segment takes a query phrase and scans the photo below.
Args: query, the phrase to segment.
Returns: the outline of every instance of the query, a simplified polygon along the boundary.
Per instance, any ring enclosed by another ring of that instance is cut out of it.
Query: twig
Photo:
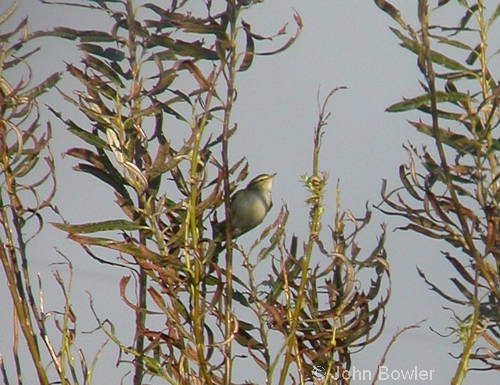
[[[407,331],[411,329],[419,328],[422,323],[426,321],[426,319],[424,319],[414,324],[406,326],[400,330],[395,333],[392,337],[390,342],[388,344],[383,354],[375,372],[375,376],[374,374],[372,384],[373,385],[375,384],[378,377],[380,367],[384,365],[387,356],[390,349],[399,337],[402,334]]]

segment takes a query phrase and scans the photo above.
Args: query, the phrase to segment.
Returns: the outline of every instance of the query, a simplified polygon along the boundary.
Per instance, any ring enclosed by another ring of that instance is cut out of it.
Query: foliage
[[[233,165],[228,163],[228,141],[237,130],[230,118],[236,92],[234,84],[237,72],[249,70],[258,51],[256,45],[260,41],[287,35],[284,27],[272,38],[257,34],[241,16],[252,2],[206,2],[205,9],[187,8],[188,2],[173,2],[167,9],[148,3],[136,7],[129,1],[76,5],[107,12],[114,23],[109,31],[80,31],[62,27],[38,35],[52,35],[79,41],[83,69],[69,63],[66,70],[84,86],[76,98],[61,90],[63,98],[85,115],[93,129],[88,130],[54,110],[55,115],[88,146],[68,149],[67,154],[82,161],[74,169],[95,176],[114,190],[116,202],[128,219],[121,218],[81,224],[55,223],[95,259],[103,261],[92,249],[96,246],[118,251],[126,264],[136,268],[138,287],[130,288],[130,277],[124,277],[120,284],[123,301],[136,313],[136,332],[133,346],[117,339],[112,321],[103,321],[95,314],[101,328],[124,352],[123,363],[132,355],[135,368],[134,383],[141,384],[146,374],[174,383],[230,383],[238,344],[242,347],[262,371],[267,383],[272,383],[279,366],[279,383],[284,384],[294,365],[300,384],[310,378],[313,365],[321,364],[330,371],[339,366],[347,370],[351,365],[350,348],[364,346],[376,338],[370,331],[377,326],[389,296],[389,291],[377,305],[370,304],[376,300],[388,274],[383,235],[374,251],[364,259],[359,259],[355,236],[371,217],[359,220],[337,208],[333,251],[327,251],[319,238],[323,193],[327,175],[318,172],[318,155],[325,117],[326,102],[316,131],[313,175],[304,177],[311,207],[310,232],[303,254],[298,252],[296,237],[287,248],[285,226],[289,211],[284,207],[272,225],[265,230],[252,249],[268,239],[269,244],[260,250],[256,265],[251,263],[249,253],[237,248],[245,262],[245,270],[238,271],[230,239],[221,253],[208,230],[219,222],[213,213],[222,204],[228,217],[230,196],[240,181],[246,178],[248,168],[243,157]],[[355,284],[356,272],[365,269],[373,270],[376,277],[367,293]],[[294,42],[302,27],[300,17],[295,13],[296,33],[266,55],[281,52]],[[273,271],[265,281],[258,282],[254,272],[265,264]],[[248,309],[254,322],[239,318],[232,312],[235,305]],[[323,254],[325,261],[312,269],[311,258],[315,247]],[[179,125],[190,128],[178,147],[174,145]],[[273,353],[273,338],[280,334],[284,344]],[[104,231],[121,232],[121,238],[93,235]],[[345,221],[355,226],[352,234],[344,236]],[[240,49],[238,37],[243,32],[245,47]],[[138,302],[129,299],[131,290],[137,292]],[[162,318],[162,329],[156,328],[158,316]]]
[[[13,306],[13,322],[11,326],[2,325],[2,330],[13,330],[12,341],[12,359],[18,381],[34,369],[40,384],[49,384],[49,374],[53,371],[61,383],[65,383],[68,374],[77,383],[79,378],[86,382],[91,379],[94,364],[86,361],[80,349],[75,346],[76,319],[69,302],[69,293],[71,286],[71,263],[66,263],[70,268],[70,279],[66,284],[57,271],[54,276],[63,293],[63,311],[49,311],[44,308],[42,282],[38,279],[38,296],[35,290],[29,268],[30,242],[43,230],[45,209],[51,209],[56,187],[54,160],[48,146],[52,135],[50,123],[43,130],[40,123],[40,114],[37,98],[57,83],[62,75],[56,72],[37,85],[30,85],[33,73],[28,61],[40,48],[25,49],[31,37],[27,32],[27,19],[23,19],[13,30],[0,35],[0,218],[2,231],[0,237],[0,258]],[[19,2],[15,1],[0,17],[0,26],[11,19]],[[0,370],[4,383],[9,384],[9,376],[4,357],[0,356]],[[22,345],[23,339],[33,366],[26,366]],[[59,332],[59,339],[51,338],[50,333],[54,328]],[[3,311],[8,311],[7,306],[2,305]],[[49,365],[44,365],[48,358]]]
[[[326,384],[334,373],[341,373],[334,381],[339,384],[350,383],[351,355],[353,349],[362,349],[378,338],[382,331],[385,319],[385,308],[390,296],[390,278],[385,247],[385,225],[375,248],[365,257],[360,257],[361,251],[356,238],[371,219],[371,212],[367,209],[364,218],[355,218],[349,210],[342,211],[340,205],[340,190],[337,185],[335,219],[331,231],[332,250],[327,250],[321,240],[320,234],[324,205],[323,196],[328,174],[318,171],[320,146],[329,115],[326,111],[327,104],[338,88],[328,94],[320,108],[318,122],[314,132],[313,169],[311,175],[303,175],[303,181],[308,193],[306,203],[310,206],[308,239],[303,244],[303,254],[297,251],[297,238],[293,236],[288,250],[284,244],[278,247],[280,257],[271,267],[275,277],[269,275],[270,290],[263,290],[262,294],[266,300],[262,305],[272,320],[271,329],[277,329],[283,336],[284,343],[281,349],[285,354],[284,364],[281,370],[279,383],[284,385],[290,359],[294,360],[299,375],[298,379],[292,377],[294,382],[303,383],[307,380],[313,380],[314,368],[324,368]],[[362,276],[367,270],[372,277],[368,291],[364,290]],[[312,256],[318,252],[324,257],[313,267]],[[385,286],[386,294],[380,294]],[[261,330],[261,335],[266,335],[265,330]],[[258,317],[261,325],[263,317]]]
[[[409,223],[400,229],[415,231],[429,238],[444,240],[456,249],[455,253],[444,250],[443,255],[457,273],[451,280],[458,290],[457,294],[449,294],[426,278],[425,273],[419,269],[419,274],[432,290],[451,303],[467,309],[467,316],[461,317],[454,312],[456,326],[452,330],[462,347],[452,385],[461,383],[466,373],[470,359],[482,361],[488,369],[498,369],[500,345],[499,289],[500,275],[499,204],[500,193],[498,187],[499,164],[497,131],[500,123],[499,100],[499,87],[489,63],[499,52],[487,44],[488,37],[500,14],[500,4],[488,14],[482,0],[471,5],[464,1],[455,2],[439,1],[435,8],[429,9],[428,1],[418,1],[419,30],[415,30],[403,21],[400,11],[385,1],[376,0],[377,5],[397,22],[400,28],[390,28],[401,41],[400,45],[416,55],[418,67],[425,80],[420,83],[424,93],[395,104],[387,109],[391,112],[417,110],[425,117],[409,123],[419,131],[434,140],[434,152],[424,147],[420,150],[412,145],[406,147],[409,158],[408,164],[400,166],[401,188],[388,192],[385,183],[382,191],[383,203],[381,211],[405,218]],[[463,17],[453,27],[437,25],[430,21],[433,15],[458,5],[463,8]]]
[[[288,49],[299,36],[303,24],[298,14],[292,15],[296,30],[290,35],[285,25],[273,36],[258,35],[241,15],[262,1],[173,1],[165,8],[153,3],[134,4],[132,0],[101,0],[66,3],[44,1],[58,7],[69,6],[110,15],[110,30],[79,30],[61,26],[49,31],[28,32],[25,19],[11,32],[0,35],[0,136],[2,233],[0,256],[15,310],[13,355],[18,382],[22,380],[23,360],[18,351],[20,327],[41,384],[90,382],[100,350],[89,364],[82,351],[76,347],[76,317],[70,303],[72,264],[64,255],[69,272],[66,283],[57,271],[54,275],[63,295],[63,311],[46,311],[43,307],[42,280],[38,280],[39,296],[35,301],[27,245],[41,230],[45,221],[43,209],[52,209],[56,185],[55,163],[48,146],[51,136],[51,125],[40,135],[38,96],[55,86],[62,74],[56,73],[30,89],[31,69],[26,60],[39,49],[24,51],[27,42],[49,36],[76,41],[82,55],[81,64],[67,64],[66,72],[82,86],[77,90],[57,89],[69,108],[77,109],[85,118],[86,125],[67,117],[65,112],[47,107],[82,144],[65,152],[79,161],[74,170],[93,176],[111,188],[123,216],[90,223],[53,223],[98,262],[119,265],[100,256],[99,247],[113,251],[135,273],[135,287],[127,275],[119,283],[122,300],[131,308],[136,327],[132,342],[118,339],[113,320],[103,320],[90,304],[99,328],[120,348],[119,364],[133,363],[135,384],[143,384],[147,375],[174,384],[232,384],[237,357],[250,357],[265,383],[302,383],[311,380],[314,367],[326,368],[326,375],[351,369],[351,352],[369,345],[382,333],[390,291],[390,280],[385,247],[385,226],[372,252],[363,254],[356,238],[372,218],[369,209],[361,219],[341,208],[339,187],[336,196],[336,211],[327,246],[321,235],[324,192],[328,174],[319,170],[319,152],[328,116],[327,103],[337,89],[328,94],[320,108],[314,139],[312,172],[302,176],[310,209],[308,234],[301,249],[297,236],[287,237],[286,224],[289,214],[286,205],[246,252],[230,239],[228,231],[222,251],[212,234],[218,224],[217,209],[229,218],[231,194],[249,173],[245,158],[229,164],[229,142],[237,127],[230,117],[236,97],[235,80],[238,73],[250,70],[255,57],[276,54]],[[9,71],[26,66],[28,78],[11,87]],[[55,344],[46,322],[53,317],[56,335],[60,338],[60,345]],[[18,4],[17,0],[0,19],[0,24],[11,17]],[[0,368],[5,384],[9,383],[7,369],[0,355]],[[40,187],[50,185],[46,198],[39,197]],[[259,51],[262,42],[275,45],[270,51]],[[261,270],[269,274],[261,279]]]

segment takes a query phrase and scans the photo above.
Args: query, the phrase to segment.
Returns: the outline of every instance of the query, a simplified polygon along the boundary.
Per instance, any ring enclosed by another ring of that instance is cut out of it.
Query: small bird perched
[[[249,182],[246,188],[237,191],[231,198],[230,208],[231,216],[230,224],[231,238],[233,239],[253,229],[262,222],[272,206],[271,192],[273,179],[276,174],[260,174]],[[223,239],[225,236],[226,221],[222,221],[217,226],[217,231]]]

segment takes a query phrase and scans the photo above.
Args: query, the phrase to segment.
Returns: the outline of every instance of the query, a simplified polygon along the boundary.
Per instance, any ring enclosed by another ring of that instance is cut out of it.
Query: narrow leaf
[[[471,19],[473,17],[474,13],[478,8],[478,4],[476,4],[467,9],[465,14],[461,19],[456,33],[460,32],[461,30],[465,30],[468,23]]]
[[[272,51],[267,52],[257,53],[258,55],[265,56],[273,55],[284,51],[290,47],[296,40],[299,36],[303,25],[300,17],[298,14],[294,14],[294,18],[298,28],[297,29],[294,36],[290,37],[289,39],[284,45],[277,49]],[[251,36],[255,37],[255,34]]]
[[[402,20],[400,11],[398,9],[388,2],[384,0],[375,0],[375,3],[380,9],[386,13],[395,20],[399,24],[403,26],[405,25],[404,21]]]
[[[453,303],[456,303],[461,305],[465,305],[467,303],[466,302],[459,300],[456,299],[446,294],[440,289],[429,281],[428,280],[422,270],[417,267],[417,270],[420,277],[424,280],[427,285],[429,285],[431,290],[437,293],[443,298]]]
[[[68,155],[74,157],[78,159],[85,160],[91,164],[95,167],[103,170],[106,168],[105,167],[101,161],[98,154],[95,153],[88,149],[80,148],[71,148],[63,154]]]
[[[116,62],[122,61],[125,57],[125,53],[121,51],[114,48],[109,47],[105,49],[99,45],[87,43],[83,43],[78,46],[82,51],[96,55],[110,60]]]
[[[447,4],[450,0],[439,0],[438,3],[438,7],[440,7]]]
[[[50,88],[54,86],[61,78],[62,73],[58,72],[53,74],[46,79],[41,83],[40,84],[24,93],[19,95],[20,98],[26,97],[30,99],[34,99],[40,95],[44,93]]]
[[[400,165],[399,171],[399,175],[400,179],[402,182],[404,187],[409,194],[415,199],[421,201],[423,200],[416,191],[406,176],[406,173],[404,165]]]
[[[464,135],[458,134],[452,131],[439,128],[438,130],[438,134],[443,143],[451,147],[456,150],[460,154],[471,153],[475,151],[475,142],[471,140]],[[435,135],[433,127],[420,121],[418,122],[414,122],[410,121],[409,123],[415,127],[416,127],[418,131],[430,137],[435,137]]]
[[[469,55],[465,60],[468,65],[472,65],[475,63],[479,56],[481,51],[482,44],[480,43],[473,49],[471,49],[471,53]]]
[[[411,230],[424,235],[430,238],[437,239],[443,239],[447,238],[443,235],[439,234],[421,226],[417,225],[411,223],[405,226],[396,228],[399,230],[403,230],[405,231],[407,230]]]
[[[454,47],[468,51],[474,50],[473,49],[470,45],[466,44],[462,41],[457,40],[448,38],[449,37],[441,36],[436,36],[437,41],[443,44],[449,45]]]
[[[194,63],[192,60],[183,60],[182,65],[191,73],[202,89],[207,90],[211,89],[211,85],[199,69]]]
[[[249,24],[244,21],[241,22],[243,26],[246,34],[246,47],[245,54],[243,60],[238,69],[241,72],[245,71],[250,68],[254,58],[255,52],[255,44],[251,32],[251,28],[250,24]]]
[[[489,29],[500,15],[500,3],[499,3],[496,8],[492,15],[488,21],[487,25]]]
[[[19,3],[19,0],[14,0],[13,4],[2,14],[0,16],[0,24],[3,24],[6,20],[10,18],[17,8]]]
[[[432,50],[430,52],[430,58],[432,62],[442,66],[450,70],[455,71],[459,71],[470,72],[470,70],[459,62],[448,57],[436,51]],[[394,28],[389,29],[402,41],[400,45],[405,48],[418,55],[421,54],[422,50],[420,43],[414,40],[409,38],[402,33],[398,30]]]
[[[118,219],[116,220],[108,220],[100,222],[95,222],[80,224],[50,223],[55,227],[66,232],[79,234],[92,233],[104,231],[114,231],[119,230],[123,231],[142,230],[146,230],[149,228],[147,226],[141,225],[125,220]]]
[[[386,109],[387,112],[401,112],[416,109],[422,106],[428,105],[430,102],[430,95],[426,93],[410,99],[403,98],[405,99],[401,102],[395,103]],[[469,95],[461,93],[453,93],[441,91],[437,91],[435,96],[436,98],[436,102],[439,103],[448,102],[455,103],[467,101],[471,98]]]
[[[114,188],[116,192],[129,201],[131,201],[130,197],[125,187],[126,182],[121,177],[117,171],[109,169],[103,170],[97,168],[86,164],[79,164],[74,168],[78,171],[81,171],[93,175],[102,181]],[[110,167],[111,165],[107,166]]]
[[[453,278],[449,279],[453,282],[458,289],[464,296],[466,298],[470,301],[472,302],[474,298],[474,297],[470,291],[459,281],[455,278]]]
[[[474,278],[467,272],[465,268],[457,259],[453,257],[448,253],[446,253],[445,256],[446,258],[460,274],[467,282],[474,285],[476,282]]]
[[[87,143],[92,145],[100,149],[109,149],[108,143],[101,138],[96,134],[90,133],[86,131],[79,127],[71,121],[69,121],[68,131],[75,135]]]

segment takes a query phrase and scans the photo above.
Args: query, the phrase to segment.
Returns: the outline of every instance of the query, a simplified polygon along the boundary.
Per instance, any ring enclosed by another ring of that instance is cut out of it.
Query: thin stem
[[[238,10],[233,0],[227,2],[226,12],[229,16],[230,39],[232,46],[228,53],[228,56],[222,60],[221,67],[224,71],[226,82],[226,96],[223,121],[222,152],[222,159],[224,171],[224,200],[226,223],[231,218],[230,207],[230,197],[229,166],[229,150],[228,146],[230,126],[231,122],[230,119],[234,101],[235,87],[234,83],[236,75],[237,55],[236,47]],[[232,269],[233,259],[230,226],[226,226],[225,236],[226,254],[225,263],[226,277],[224,303],[224,340],[227,341],[232,341],[233,334],[232,307]],[[224,345],[224,373],[223,384],[231,384],[232,372],[231,342]]]
[[[314,245],[316,243],[320,227],[320,220],[323,212],[322,201],[322,182],[319,173],[319,156],[321,145],[322,129],[326,124],[329,114],[326,114],[326,109],[329,99],[337,90],[347,88],[345,87],[337,87],[328,94],[320,109],[319,117],[314,136],[313,165],[312,175],[309,179],[314,190],[314,198],[312,199],[309,229],[309,237],[305,249],[304,256],[301,260],[301,276],[299,286],[297,291],[296,300],[292,314],[289,320],[290,324],[286,343],[287,345],[284,362],[280,375],[279,384],[282,385],[285,383],[289,366],[292,360],[292,355],[295,349],[295,353],[297,368],[299,373],[300,383],[303,383],[303,375],[302,364],[299,359],[301,355],[298,349],[295,336],[302,309],[304,305],[304,299],[303,295],[308,278],[308,269]]]
[[[436,96],[437,94],[435,82],[435,75],[432,63],[428,27],[428,12],[420,19],[422,31],[422,52],[425,62],[425,76],[429,89],[432,123],[433,135],[435,139],[435,143],[439,156],[444,175],[445,183],[449,192],[451,200],[460,223],[461,229],[465,242],[464,246],[468,249],[470,254],[479,267],[481,274],[486,280],[492,292],[500,301],[500,293],[487,268],[486,263],[479,252],[476,247],[465,216],[461,212],[461,205],[451,176],[450,169],[446,157],[439,127],[439,116]]]
[[[5,211],[5,206],[2,205],[2,222],[4,226],[7,237],[7,243],[0,242],[0,258],[7,280],[7,284],[15,309],[15,319],[18,321],[26,341],[29,352],[37,373],[41,385],[48,385],[49,381],[42,363],[38,345],[30,318],[29,310],[25,301],[24,288],[19,272],[18,260],[12,240],[10,236],[11,230],[8,224],[8,216]],[[13,207],[13,215],[18,215],[18,213]]]
[[[481,274],[487,281],[491,290],[498,299],[498,290],[488,271],[483,258],[475,246],[474,241],[465,217],[461,212],[461,206],[453,182],[445,153],[439,128],[439,119],[436,96],[435,75],[432,63],[428,28],[428,16],[427,1],[422,1],[420,4],[421,8],[419,13],[422,35],[422,54],[425,64],[425,76],[429,89],[429,93],[431,101],[431,111],[433,134],[440,161],[443,171],[446,185],[459,220],[461,226],[461,230],[468,250]],[[476,332],[479,320],[478,313],[478,308],[477,289],[475,295],[472,301],[473,309],[472,316],[467,326],[467,336],[462,351],[461,357],[451,384],[457,385],[462,382],[466,372],[471,351],[477,338]],[[479,277],[476,276],[476,286]]]
[[[195,133],[192,150],[190,166],[190,190],[187,220],[188,222],[184,236],[185,247],[184,248],[187,267],[192,271],[192,279],[189,285],[189,289],[191,297],[191,314],[193,322],[193,331],[195,342],[198,361],[198,366],[201,372],[202,383],[209,385],[213,383],[212,378],[207,368],[208,364],[205,355],[204,323],[205,311],[205,306],[203,294],[202,281],[201,279],[202,271],[201,261],[203,260],[201,251],[198,243],[198,229],[199,219],[197,216],[197,207],[199,195],[198,181],[199,153],[202,136],[210,115],[210,108],[213,98],[216,93],[215,86],[219,73],[214,75],[204,102],[204,110],[202,116],[198,119],[194,119],[192,123],[192,129]],[[188,250],[191,250],[194,256],[195,263],[191,266],[190,265]]]
[[[145,339],[144,334],[146,320],[147,294],[147,274],[140,266],[138,274],[138,303],[135,312],[135,349],[137,353],[135,361],[135,371],[133,381],[134,385],[139,385],[143,384],[144,370]],[[135,11],[132,0],[127,0],[126,5],[126,10],[128,30],[128,50],[130,57],[129,61],[131,74],[131,88],[134,88],[139,80],[140,67],[137,62],[137,52],[136,35],[133,28],[135,21]],[[136,97],[131,101],[130,114],[133,117],[136,111],[141,110],[140,102]],[[140,156],[136,151],[132,155],[137,165],[140,166]],[[146,235],[140,231],[139,239],[142,244],[146,244]],[[130,147],[137,151],[138,143]],[[134,141],[138,138],[126,138]]]

